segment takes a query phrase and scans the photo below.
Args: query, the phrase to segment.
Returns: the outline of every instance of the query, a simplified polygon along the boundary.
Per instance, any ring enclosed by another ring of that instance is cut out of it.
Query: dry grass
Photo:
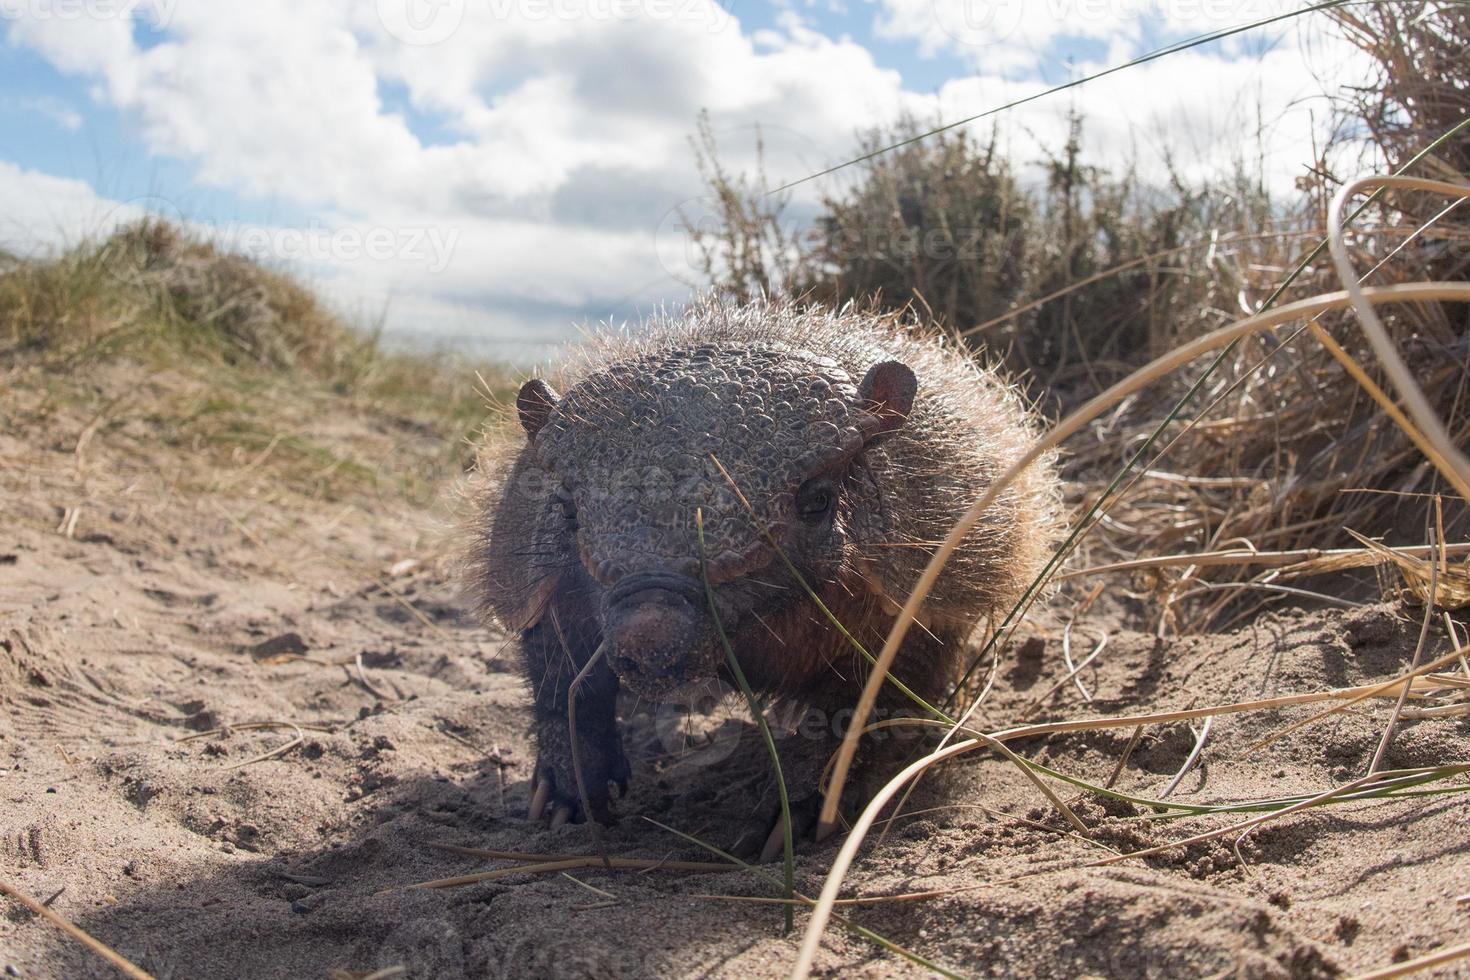
[[[100,241],[81,243],[49,261],[12,262],[0,280],[0,336],[13,351],[45,351],[50,363],[77,363],[112,350],[183,353],[193,359],[210,356],[228,364],[249,363],[281,370],[300,369],[332,379],[349,377],[357,359],[371,352],[371,341],[350,329],[301,284],[245,258],[225,253],[169,224],[145,218]]]
[[[199,463],[182,477],[182,487],[213,493],[282,486],[315,499],[338,500],[361,494],[426,502],[471,464],[473,437],[490,413],[487,404],[509,380],[503,368],[473,366],[449,355],[398,353],[384,350],[374,333],[351,327],[293,278],[189,236],[178,228],[149,219],[120,229],[105,240],[81,243],[51,258],[0,262],[0,360],[11,383],[0,409],[17,427],[42,426],[61,413],[90,418],[75,446],[79,467],[87,466],[87,447],[98,432],[135,441],[141,453],[162,445]],[[371,418],[399,448],[386,459],[349,457],[320,432],[323,422],[344,413]]]
[[[803,239],[783,225],[781,199],[766,196],[763,177],[751,182],[708,168],[726,225],[704,240],[707,275],[727,293],[782,292],[829,301],[874,297],[893,307],[912,306],[973,339],[987,342],[1063,407],[1076,404],[1037,451],[1064,444],[1080,520],[1066,551],[1073,628],[1099,593],[1087,580],[1109,578],[1126,589],[1136,623],[1161,635],[1226,629],[1285,599],[1329,604],[1403,593],[1424,605],[1417,666],[1431,627],[1442,623],[1454,651],[1411,675],[1465,661],[1452,612],[1465,605],[1465,572],[1449,555],[1462,553],[1470,496],[1470,464],[1458,448],[1470,443],[1470,208],[1462,206],[1470,164],[1470,92],[1463,80],[1470,49],[1470,12],[1456,4],[1372,5],[1330,10],[1338,29],[1378,63],[1376,82],[1340,96],[1335,139],[1291,202],[1271,201],[1243,173],[1219,196],[1175,184],[1173,196],[1145,198],[1132,175],[1109,176],[1086,166],[1079,125],[1048,165],[1049,182],[1040,200],[1027,199],[990,145],[949,130],[920,143],[913,122],[866,139],[854,190],[826,198],[815,236]],[[1009,618],[986,646],[991,676],[956,693],[969,708],[959,722],[929,721],[948,732],[939,748],[892,781],[864,812],[829,873],[793,976],[805,977],[850,863],[886,804],[924,771],[951,757],[1002,744],[1008,733],[978,731],[968,723],[988,692],[1015,621]],[[1239,833],[1310,807],[1393,795],[1376,770],[1400,717],[1456,717],[1467,710],[1457,678],[1433,688],[1434,704],[1405,708],[1416,692],[1403,677],[1344,694],[1344,702],[1287,730],[1388,692],[1393,704],[1367,775],[1307,798],[1273,804],[1266,815],[1162,847]],[[888,664],[958,539],[1014,471],[986,490],[939,548],[898,618],[854,713],[867,718]],[[860,731],[852,730],[832,766],[821,820],[829,833]],[[1061,721],[1028,729],[1032,734],[1148,724],[1151,718]],[[986,228],[968,261],[954,259],[955,229]],[[936,234],[949,249],[943,262],[911,246]],[[1203,371],[1168,377],[1209,349],[1221,352]],[[1457,947],[1414,963],[1420,969],[1470,954]],[[1462,760],[1434,769],[1433,779],[1456,779],[1467,770]],[[1409,173],[1414,179],[1340,179],[1352,172]],[[1202,707],[1192,718],[1275,705]],[[1072,663],[1048,695],[1077,679]],[[1180,776],[1206,746],[1204,728]],[[1381,570],[1376,581],[1353,575],[1366,566]],[[1063,820],[1076,817],[1048,791]],[[1284,731],[1249,750],[1263,753]]]
[[[1369,13],[1371,23],[1343,17],[1378,57],[1391,84],[1353,110],[1375,123],[1375,147],[1407,168],[1460,160],[1454,182],[1369,177],[1342,185],[1326,215],[1336,269],[1315,262],[1321,245],[1302,259],[1264,305],[1325,284],[1336,273],[1344,292],[1286,304],[1180,346],[1067,416],[1038,448],[1039,452],[1068,438],[1206,349],[1226,351],[1189,390],[1192,395],[1213,374],[1207,407],[1192,419],[1160,409],[1176,400],[1166,388],[1161,401],[1139,397],[1094,443],[1101,469],[1109,449],[1122,455],[1167,436],[1163,449],[1142,467],[1152,481],[1136,477],[1113,496],[1142,451],[1096,497],[1111,508],[1112,523],[1094,537],[1089,557],[1105,548],[1116,571],[1137,567],[1138,555],[1165,550],[1314,552],[1351,522],[1382,532],[1401,522],[1393,506],[1403,498],[1424,494],[1433,502],[1426,587],[1422,561],[1356,535],[1377,558],[1397,563],[1424,599],[1423,628],[1410,672],[1351,696],[1349,704],[1396,689],[1393,707],[1367,775],[1305,799],[1274,806],[1263,816],[1101,862],[1110,863],[1223,836],[1243,838],[1264,822],[1382,789],[1384,773],[1376,771],[1417,676],[1463,660],[1463,648],[1418,667],[1438,600],[1456,607],[1456,592],[1440,590],[1439,575],[1461,577],[1441,549],[1461,525],[1470,496],[1470,467],[1458,449],[1470,436],[1470,409],[1463,403],[1470,359],[1463,305],[1470,300],[1463,253],[1435,244],[1470,240],[1470,227],[1456,223],[1456,207],[1470,192],[1462,176],[1469,138],[1464,113],[1439,131],[1414,122],[1422,114],[1439,119],[1449,95],[1463,97],[1463,86],[1442,88],[1443,61],[1398,53],[1394,43],[1465,54],[1470,22],[1458,9],[1428,30],[1391,6]],[[865,809],[830,870],[792,976],[809,976],[827,916],[868,831],[895,796],[928,768],[968,752],[998,745],[1006,733],[981,733],[969,726],[978,698],[936,749],[893,779]],[[1272,567],[1233,588],[1223,601],[1210,594],[1210,574],[1227,563],[1172,558],[1150,567],[1158,631],[1206,628],[1228,611],[1242,617],[1237,589],[1274,586],[1282,570]],[[867,718],[886,668],[957,539],[1019,467],[986,490],[937,553],[901,612],[855,711]],[[860,731],[846,738],[827,788],[822,823],[829,831]],[[1061,722],[1058,731],[1145,724],[1144,718]],[[1344,205],[1357,190],[1374,186],[1393,192],[1375,197],[1344,221]],[[1444,963],[1470,953],[1460,947],[1425,959],[1423,966]],[[1470,769],[1460,762],[1435,769],[1434,779],[1458,777]],[[1172,449],[1185,468],[1162,471],[1159,458]],[[1382,317],[1371,308],[1396,297],[1409,300]],[[1394,495],[1344,495],[1359,486],[1394,491]],[[1344,374],[1361,394],[1343,405]],[[1203,715],[1264,706],[1216,706]],[[1286,324],[1299,324],[1288,338],[1273,333]],[[1416,780],[1424,773],[1392,773],[1394,780]],[[1459,640],[1446,611],[1447,630],[1455,647]],[[1407,403],[1400,411],[1386,389]],[[1351,306],[1355,320],[1337,315]],[[1201,731],[1191,761],[1204,745]]]
[[[1404,425],[1382,390],[1393,390],[1382,354],[1347,315],[1328,315],[1283,333],[1269,332],[1233,348],[1195,397],[1188,416],[1175,419],[1161,432],[1162,449],[1148,456],[1109,506],[1110,520],[1092,531],[1077,566],[1129,560],[1143,554],[1231,549],[1262,551],[1340,548],[1352,544],[1345,527],[1373,537],[1418,535],[1414,494],[1438,494],[1447,482],[1426,460],[1414,427]],[[1462,126],[1470,110],[1461,67],[1470,48],[1470,18],[1462,7],[1434,4],[1435,10],[1375,5],[1331,13],[1347,34],[1377,60],[1382,74],[1375,85],[1346,94],[1339,129],[1368,133],[1357,154],[1335,164],[1325,157],[1299,211],[1303,233],[1330,226],[1329,203],[1341,182],[1331,175],[1338,167],[1378,165],[1397,173],[1414,160],[1413,174],[1462,181],[1470,162],[1470,131]],[[1364,285],[1463,280],[1470,271],[1470,211],[1442,195],[1397,189],[1377,196],[1352,225],[1343,253]],[[1397,307],[1386,314],[1383,331],[1455,444],[1470,440],[1470,333],[1462,305],[1425,302]],[[1233,573],[1205,564],[1156,571],[1133,580],[1159,632],[1203,630],[1241,620],[1279,598],[1193,591]],[[1089,445],[1072,458],[1075,474],[1106,473],[1154,430],[1163,408],[1182,388],[1139,400],[1097,428]],[[1260,270],[1287,270],[1298,260],[1279,239],[1269,254],[1226,265],[1245,309],[1276,287]],[[1328,262],[1313,261],[1291,285],[1284,299],[1342,287]],[[1462,534],[1468,510],[1451,496],[1443,509],[1447,539]],[[1329,570],[1308,567],[1286,572],[1269,568],[1246,581],[1262,585]]]
[[[828,194],[812,234],[794,232],[761,173],[749,178],[721,171],[707,135],[700,147],[721,225],[697,237],[712,284],[735,297],[768,292],[914,308],[988,348],[1060,414],[1179,345],[1265,307],[1342,288],[1328,262],[1315,260],[1289,276],[1329,226],[1329,204],[1345,172],[1396,172],[1470,114],[1462,66],[1470,55],[1470,17],[1461,4],[1372,5],[1329,10],[1340,31],[1374,58],[1381,74],[1373,85],[1338,95],[1336,133],[1294,198],[1271,198],[1250,166],[1238,163],[1227,179],[1196,187],[1177,177],[1168,188],[1151,188],[1130,172],[1111,175],[1088,163],[1085,126],[1076,119],[1068,142],[1047,155],[1045,187],[1028,196],[989,142],[952,129],[919,142],[913,120],[869,135],[860,149],[899,144],[891,153],[862,155],[849,190]],[[1078,537],[1072,569],[1118,565],[1145,554],[1342,549],[1353,544],[1344,527],[1373,537],[1400,536],[1418,523],[1410,494],[1439,492],[1445,485],[1375,391],[1391,386],[1351,315],[1332,314],[1266,331],[1228,348],[1217,363],[1138,393],[1068,446],[1067,476],[1080,511],[1102,503],[1107,518]],[[1439,196],[1398,189],[1378,195],[1354,223],[1347,253],[1365,285],[1462,280],[1470,268],[1470,211]],[[1321,568],[1269,569],[1238,582],[1233,569],[1209,564],[1156,567],[1131,579],[1135,613],[1160,634],[1218,629],[1283,599],[1282,580],[1316,574]],[[1455,442],[1470,440],[1470,342],[1462,307],[1435,301],[1391,309],[1384,327]],[[1414,175],[1452,179],[1470,168],[1470,131],[1462,130],[1416,162]],[[1445,508],[1446,533],[1461,533],[1467,508],[1452,500]],[[1372,594],[1375,582],[1348,578],[1359,595]],[[1355,493],[1363,488],[1394,492],[1392,497]],[[1140,447],[1147,450],[1113,482]]]
[[[43,919],[86,947],[117,970],[120,974],[133,980],[153,980],[152,976],[76,925],[49,908],[47,904],[39,901],[0,878],[0,894],[10,898],[32,913]]]

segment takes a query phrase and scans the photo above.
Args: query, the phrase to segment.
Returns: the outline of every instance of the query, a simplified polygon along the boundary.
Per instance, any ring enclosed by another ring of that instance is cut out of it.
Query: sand
[[[444,851],[442,845],[550,853],[592,853],[588,827],[549,829],[524,820],[532,761],[527,693],[506,640],[473,621],[456,589],[441,533],[445,504],[395,492],[319,493],[280,484],[251,452],[218,458],[158,438],[145,410],[117,412],[99,426],[95,407],[144,382],[146,371],[119,367],[95,378],[91,397],[48,408],[42,388],[12,376],[0,417],[0,875],[157,977],[499,977],[781,976],[791,967],[806,916],[785,936],[779,909],[715,896],[772,896],[776,890],[754,874],[603,871],[517,875],[452,890],[406,890],[413,883],[505,865]],[[848,894],[948,893],[850,910],[856,922],[965,976],[1341,976],[1464,943],[1470,929],[1470,805],[1459,795],[1339,805],[1268,823],[1233,851],[1227,838],[1099,868],[1082,864],[1226,824],[1222,817],[1166,823],[1140,819],[1137,807],[1062,790],[1089,831],[1075,835],[1010,763],[975,753],[924,784],[880,850],[865,852],[848,881]],[[992,731],[1021,721],[1170,710],[1358,684],[1390,676],[1409,660],[1419,628],[1416,610],[1387,601],[1350,609],[1303,609],[1286,602],[1231,633],[1156,640],[1120,615],[1093,614],[1077,637],[1109,633],[1107,648],[1080,676],[1092,703],[1070,684],[1033,704],[1065,674],[1059,631],[1042,620],[999,671],[981,720]],[[766,791],[763,755],[735,713],[693,719],[675,734],[644,711],[629,725],[635,780],[605,840],[614,855],[716,860],[644,816],[722,846],[739,836]],[[1320,792],[1365,772],[1389,709],[1382,701],[1314,725],[1259,753],[1249,743],[1310,712],[1305,708],[1222,717],[1171,800],[1202,802]],[[13,902],[0,899],[0,975],[51,979],[118,975],[92,953]],[[413,430],[371,411],[317,408],[297,420],[316,442],[363,460],[393,458]],[[1028,757],[1097,783],[1107,781],[1130,738],[1128,728],[1015,743]],[[1115,785],[1129,794],[1161,794],[1195,743],[1187,724],[1146,730]],[[1393,768],[1470,760],[1470,718],[1405,721],[1387,759]],[[923,976],[926,972],[833,926],[818,961],[821,976]],[[835,851],[833,842],[800,849],[797,886],[814,895]],[[687,730],[742,742],[685,743]],[[1449,649],[1436,629],[1426,655]]]

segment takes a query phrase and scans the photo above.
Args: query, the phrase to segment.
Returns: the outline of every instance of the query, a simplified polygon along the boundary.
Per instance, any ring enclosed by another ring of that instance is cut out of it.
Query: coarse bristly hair
[[[605,330],[591,336],[544,379],[561,395],[558,418],[533,444],[519,428],[504,426],[481,450],[466,568],[467,583],[482,613],[508,630],[523,630],[541,618],[568,566],[579,561],[605,587],[621,574],[659,560],[697,576],[700,548],[707,546],[717,585],[779,562],[762,536],[781,537],[790,473],[830,457],[844,470],[840,519],[845,536],[842,559],[827,580],[809,583],[831,604],[867,621],[846,624],[853,634],[880,638],[937,546],[985,488],[1024,454],[1036,438],[1035,422],[1018,388],[938,333],[909,318],[850,307],[835,311],[779,302],[732,305],[706,298],[680,313],[659,315],[636,331]],[[1020,597],[1052,552],[1063,528],[1053,458],[1035,462],[999,496],[951,559],[925,604],[922,623],[957,647],[981,620],[999,618]],[[597,530],[581,530],[578,545],[556,548],[545,530],[564,481],[547,467],[604,475],[614,465],[637,471],[655,463],[669,476],[658,493],[640,485],[633,501],[605,486],[590,496],[579,486],[577,505]],[[906,364],[918,381],[912,409],[902,424],[869,443],[855,442],[843,421],[860,415],[856,385],[874,365],[891,360]],[[710,377],[727,380],[735,415],[680,425],[705,437],[703,459],[677,439],[630,435],[640,421],[670,418],[688,392],[710,395]],[[782,619],[800,635],[770,656],[793,656],[814,631],[832,633],[827,622],[804,612],[799,623]],[[782,414],[821,413],[833,405],[834,419],[788,430]],[[810,658],[814,670],[845,644],[840,640],[805,645],[829,652]],[[692,509],[702,500],[705,544],[694,542]],[[958,649],[950,649],[932,671],[951,675]],[[806,398],[808,383],[830,400]],[[761,390],[743,401],[742,383]],[[733,482],[740,494],[720,496]],[[793,664],[775,674],[789,678]]]

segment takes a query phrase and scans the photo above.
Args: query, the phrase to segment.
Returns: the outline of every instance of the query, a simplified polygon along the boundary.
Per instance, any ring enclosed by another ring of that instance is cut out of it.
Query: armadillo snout
[[[628,688],[646,697],[658,697],[691,680],[702,679],[700,648],[702,609],[702,586],[689,577],[665,573],[629,576],[608,592],[604,605],[603,634],[611,666]]]

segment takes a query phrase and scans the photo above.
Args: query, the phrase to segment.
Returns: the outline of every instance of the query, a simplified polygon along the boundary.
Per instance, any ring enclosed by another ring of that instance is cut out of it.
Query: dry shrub
[[[380,345],[377,332],[360,330],[324,305],[309,288],[288,272],[274,270],[249,257],[229,252],[168,222],[147,218],[122,227],[103,240],[83,242],[51,258],[28,260],[0,256],[0,351],[53,370],[68,370],[96,358],[123,356],[190,365],[194,370],[233,370],[241,377],[266,384],[293,377],[369,403],[446,422],[456,431],[484,416],[484,397],[477,392],[473,367],[447,354],[389,352]],[[498,390],[508,374],[497,367],[480,370]]]
[[[1407,437],[1353,381],[1312,333],[1295,328],[1260,337],[1233,350],[1184,417],[1211,406],[1196,426],[1172,423],[1164,437],[1178,440],[1154,475],[1142,477],[1093,539],[1091,561],[1237,547],[1271,550],[1356,547],[1346,528],[1404,543],[1423,542],[1427,499],[1448,489]],[[1297,227],[1317,233],[1336,187],[1363,172],[1395,172],[1470,114],[1470,90],[1465,83],[1470,21],[1462,7],[1423,12],[1416,6],[1376,5],[1332,14],[1342,31],[1374,57],[1379,75],[1370,86],[1345,92],[1338,102],[1339,132],[1366,134],[1363,143],[1347,140],[1337,161],[1324,154],[1317,179],[1306,187]],[[1394,193],[1376,200],[1353,224],[1352,242],[1359,274],[1372,286],[1429,280],[1463,281],[1470,266],[1470,211],[1427,195]],[[1426,394],[1460,445],[1470,441],[1470,320],[1463,305],[1435,304],[1384,307],[1381,316]],[[1174,570],[1148,583],[1163,600],[1160,625],[1197,629],[1245,618],[1267,600],[1260,592],[1200,591],[1202,582],[1275,582],[1292,577],[1290,571],[1224,567]],[[1134,408],[1097,442],[1098,463],[1111,463],[1153,429],[1178,389]],[[1322,317],[1320,324],[1384,389],[1392,392],[1354,318],[1347,314]],[[1418,164],[1413,172],[1429,176],[1462,175],[1470,164],[1470,133],[1460,133]],[[1272,259],[1255,263],[1272,273],[1245,292],[1253,306],[1292,269],[1313,243],[1309,240],[1279,244]],[[1342,288],[1324,252],[1284,296],[1289,299]],[[1434,517],[1446,538],[1463,537],[1466,508],[1450,494]]]
[[[1227,181],[1196,187],[1175,175],[1164,189],[1148,186],[1131,168],[1118,175],[1086,162],[1083,120],[1074,114],[1066,144],[1040,161],[1041,185],[1028,189],[1019,181],[994,129],[982,142],[961,128],[918,139],[928,127],[911,117],[865,135],[846,190],[826,194],[813,227],[799,228],[786,218],[787,199],[770,193],[762,172],[753,179],[724,171],[706,125],[695,148],[717,212],[714,229],[686,224],[700,256],[703,273],[718,291],[742,302],[759,295],[793,296],[835,307],[854,301],[915,310],[1004,358],[1037,394],[1076,402],[1179,342],[1233,318],[1236,286],[1200,273],[1192,245],[1217,241],[1216,255],[1260,253],[1230,236],[1271,230],[1271,206],[1259,183],[1241,165]],[[1053,302],[1031,305],[1029,300],[1068,289]]]
[[[1424,5],[1365,5],[1334,9],[1330,14],[1346,38],[1371,56],[1377,65],[1376,76],[1362,89],[1348,93],[1351,117],[1361,122],[1373,146],[1380,149],[1390,168],[1397,169],[1425,145],[1425,138],[1446,132],[1470,115],[1470,86],[1465,65],[1470,64],[1470,12],[1463,4],[1435,3]],[[1470,170],[1470,139],[1460,139],[1439,149],[1423,166],[1424,176],[1461,180]]]
[[[160,221],[149,218],[43,259],[0,259],[0,393],[45,392],[44,398],[0,398],[0,413],[18,424],[50,425],[49,414],[67,406],[120,430],[150,433],[144,441],[173,446],[193,454],[204,487],[211,486],[217,471],[254,458],[253,474],[316,495],[334,496],[369,489],[381,499],[400,497],[426,503],[436,487],[456,479],[472,461],[471,438],[488,416],[487,399],[508,392],[509,372],[501,367],[472,365],[450,354],[386,351],[374,333],[357,329],[329,309],[301,281]],[[383,459],[347,458],[332,437],[332,414],[364,416],[402,445]]]
[[[1364,172],[1396,170],[1470,114],[1464,65],[1470,62],[1470,15],[1459,5],[1381,5],[1334,10],[1335,27],[1374,58],[1380,76],[1370,86],[1335,93],[1335,139],[1291,198],[1273,201],[1249,166],[1237,161],[1225,179],[1196,187],[1177,177],[1159,189],[1131,174],[1112,175],[1085,162],[1083,120],[1074,119],[1068,143],[1043,161],[1043,187],[1023,192],[994,147],[952,130],[864,160],[852,189],[826,198],[815,228],[803,234],[783,224],[781,202],[764,197],[764,182],[738,184],[719,172],[711,186],[731,203],[723,241],[706,249],[706,273],[717,288],[730,290],[729,245],[744,256],[746,283],[829,303],[875,296],[888,307],[913,306],[997,352],[1051,410],[1066,409],[1179,343],[1260,309],[1322,236],[1327,203],[1339,184]],[[1078,505],[1090,504],[1160,425],[1161,436],[1110,504],[1111,513],[1086,536],[1072,567],[1225,548],[1272,550],[1356,547],[1344,529],[1422,539],[1423,495],[1445,489],[1419,452],[1303,325],[1273,330],[1231,348],[1176,420],[1169,413],[1206,369],[1202,363],[1126,404],[1072,443],[1069,472]],[[1358,268],[1371,284],[1464,279],[1470,257],[1470,207],[1439,215],[1449,202],[1417,194],[1387,194],[1354,223]],[[1430,398],[1460,440],[1470,439],[1470,335],[1463,306],[1385,307],[1385,321]],[[1289,570],[1179,564],[1134,582],[1157,601],[1137,605],[1151,628],[1219,627],[1281,596],[1222,585],[1292,577]],[[1320,323],[1382,385],[1386,384],[1352,316],[1332,314]],[[957,262],[893,242],[952,241],[956,229],[989,228],[983,247]],[[1470,166],[1470,136],[1460,135],[1417,166],[1427,176],[1463,175]],[[1340,288],[1325,252],[1279,298],[1279,303]],[[781,266],[749,271],[762,249],[737,246],[760,235],[783,246]],[[920,131],[910,120],[863,141],[861,153],[912,138]],[[1444,504],[1445,535],[1460,533],[1465,508]]]
[[[0,272],[0,334],[16,347],[60,355],[81,353],[99,347],[172,348],[196,355],[210,354],[229,364],[249,363],[273,370],[301,369],[323,377],[339,377],[372,343],[330,311],[301,283],[243,256],[227,253],[167,222],[148,217],[120,228],[102,241],[83,243],[50,260],[15,262]]]
[[[851,300],[877,295],[894,304],[915,303],[943,325],[955,331],[1007,310],[1025,290],[1030,230],[1035,221],[1035,203],[1020,190],[1004,157],[998,151],[995,131],[983,145],[962,130],[941,134],[860,163],[855,184],[847,195],[826,197],[802,267],[806,277],[795,285],[817,301],[837,306]],[[864,155],[890,143],[913,139],[926,127],[908,117],[891,130],[870,132],[859,148]]]

